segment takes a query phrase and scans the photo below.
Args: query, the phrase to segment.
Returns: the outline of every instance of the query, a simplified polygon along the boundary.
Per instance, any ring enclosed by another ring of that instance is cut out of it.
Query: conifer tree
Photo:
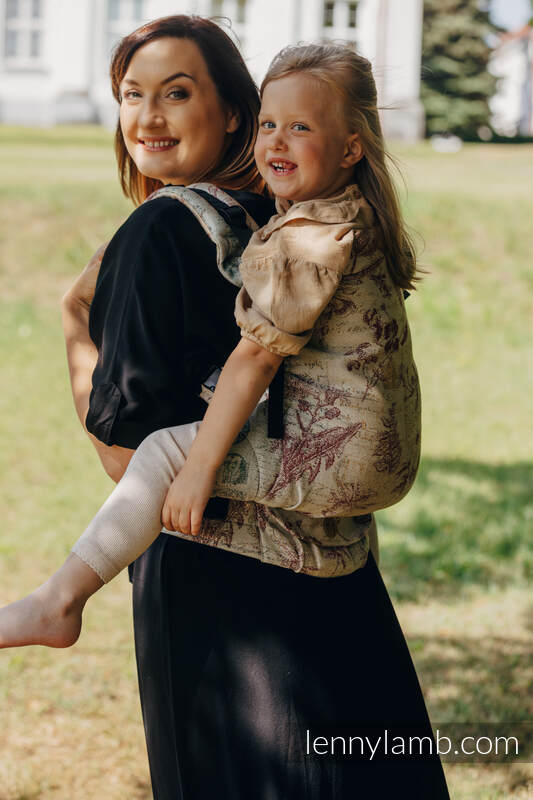
[[[442,132],[450,132],[467,139],[475,139],[480,126],[490,126],[489,100],[497,89],[497,78],[488,71],[488,64],[495,40],[495,35],[503,30],[490,21],[488,4],[475,0],[424,0],[422,75],[421,97],[426,113],[426,135]]]

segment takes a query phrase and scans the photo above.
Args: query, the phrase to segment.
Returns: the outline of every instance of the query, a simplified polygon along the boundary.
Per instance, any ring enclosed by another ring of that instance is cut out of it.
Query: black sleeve
[[[184,251],[189,263],[194,254],[197,266],[212,261],[211,244],[188,210],[174,200],[151,201],[134,212],[110,243],[102,264],[90,317],[90,333],[98,348],[99,358],[93,376],[93,388],[86,422],[88,430],[106,444],[135,448],[153,430],[202,418],[205,405],[192,391],[184,365],[187,305],[191,293],[187,273],[192,268],[190,263],[184,264]],[[231,297],[227,311],[228,320],[233,311]]]

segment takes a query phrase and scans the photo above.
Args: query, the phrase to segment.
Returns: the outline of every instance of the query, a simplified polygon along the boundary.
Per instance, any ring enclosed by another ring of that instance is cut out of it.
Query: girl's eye
[[[179,99],[177,100],[185,99],[188,95],[188,94],[185,90],[181,89],[173,89],[169,91],[167,96],[171,98],[172,99]]]
[[[132,90],[134,89],[126,91],[123,95],[123,97],[127,99],[136,99],[141,96],[139,92],[135,90]]]
[[[299,131],[308,131],[309,129],[307,126],[301,123],[296,123],[293,125],[293,129]]]
[[[260,126],[263,128],[269,129],[273,129],[275,126],[276,125],[272,122],[267,120],[268,121],[265,121],[261,122]]]

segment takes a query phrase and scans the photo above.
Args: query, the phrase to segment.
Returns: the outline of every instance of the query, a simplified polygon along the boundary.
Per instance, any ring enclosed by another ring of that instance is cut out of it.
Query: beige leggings
[[[158,430],[147,437],[136,450],[123,477],[71,550],[92,568],[105,582],[109,581],[147,549],[161,531],[161,513],[168,490],[175,477],[184,464],[201,422],[194,423]],[[214,495],[231,499],[259,502],[256,472],[247,466],[254,461],[253,452],[244,436],[235,445],[217,474]],[[372,550],[376,552],[378,543],[374,540]],[[276,504],[279,508],[286,507],[282,501]]]
[[[183,466],[197,434],[200,421],[158,430],[148,436],[136,450],[123,477],[71,550],[92,568],[105,582],[109,581],[147,549],[161,531],[161,513],[167,493],[173,480]],[[254,454],[246,436],[240,436],[218,471],[214,491],[217,496],[244,501],[258,499],[258,480]]]
[[[123,477],[71,550],[93,569],[105,583],[109,581],[147,549],[161,531],[161,514],[167,492],[174,478],[184,464],[197,433],[200,422],[188,424],[156,431],[147,437],[136,450]]]

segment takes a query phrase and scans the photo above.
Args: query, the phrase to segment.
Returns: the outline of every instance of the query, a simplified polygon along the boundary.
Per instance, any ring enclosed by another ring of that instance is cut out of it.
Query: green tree
[[[426,113],[426,135],[442,132],[450,132],[467,139],[476,138],[479,127],[490,125],[489,100],[496,90],[498,79],[488,71],[488,64],[496,34],[503,30],[491,22],[487,5],[479,0],[424,0],[422,71],[421,97]]]

